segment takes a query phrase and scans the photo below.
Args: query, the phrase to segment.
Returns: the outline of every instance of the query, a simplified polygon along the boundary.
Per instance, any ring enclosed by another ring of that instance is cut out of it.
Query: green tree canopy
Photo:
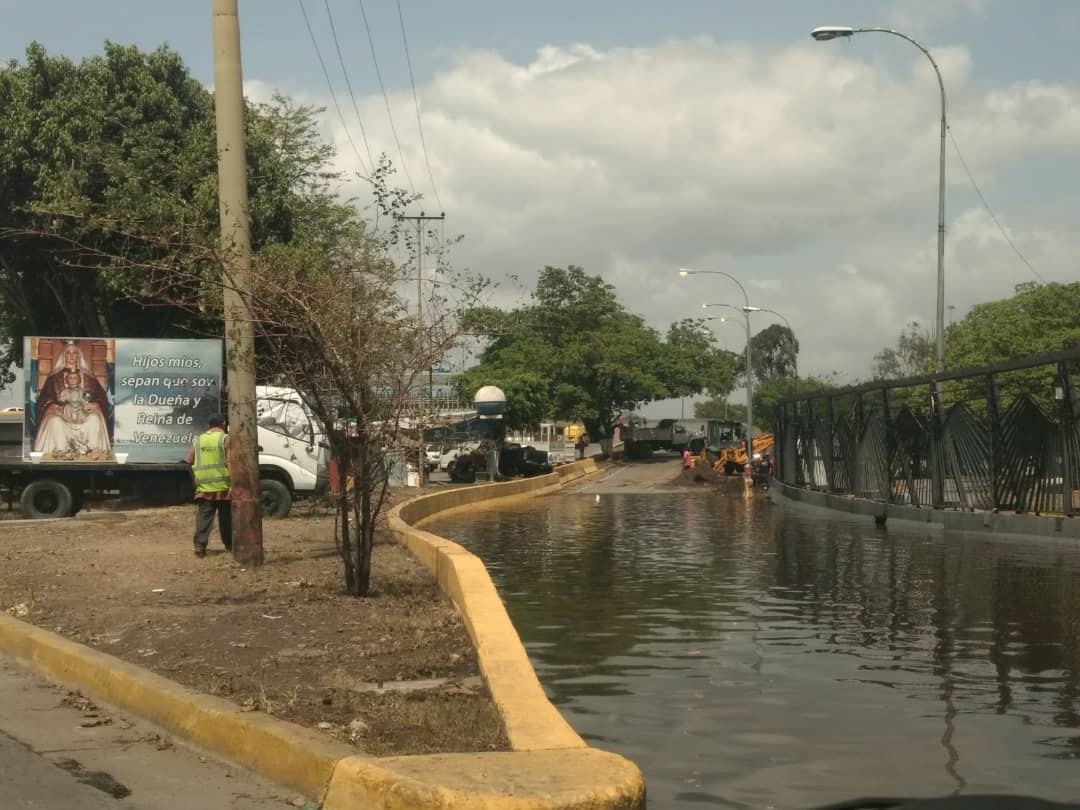
[[[467,317],[465,330],[491,336],[478,364],[458,377],[456,383],[462,395],[468,399],[482,385],[493,384],[503,388],[507,396],[507,422],[512,427],[531,425],[544,418],[582,419],[593,436],[601,425],[606,433],[616,411],[633,409],[638,403],[694,394],[706,389],[717,391],[730,390],[735,371],[734,359],[716,346],[716,341],[703,322],[686,320],[673,325],[664,340],[638,316],[626,311],[617,299],[615,288],[576,266],[561,268],[548,266],[541,272],[530,304],[509,312],[488,308],[474,310]]]
[[[799,345],[794,333],[786,325],[772,324],[754,335],[750,340],[751,356],[755,380],[758,384],[774,378],[791,377],[795,375]]]
[[[24,334],[177,336],[221,333],[211,316],[167,306],[158,290],[147,290],[137,265],[171,253],[177,243],[215,245],[218,230],[216,144],[212,94],[191,76],[178,54],[164,47],[145,53],[134,47],[105,43],[104,53],[78,62],[49,54],[36,42],[27,49],[25,63],[11,62],[0,73],[0,347],[0,370],[19,358]],[[288,241],[305,229],[333,239],[334,228],[346,228],[352,212],[335,201],[327,186],[330,148],[320,142],[311,108],[297,107],[280,98],[270,105],[248,105],[247,119],[249,193],[254,247]]]
[[[875,354],[872,375],[874,379],[896,379],[924,375],[932,372],[934,363],[935,347],[930,333],[916,321],[912,321],[900,333],[895,347],[887,347]]]
[[[963,320],[949,329],[946,334],[946,360],[950,368],[981,366],[1019,357],[1056,351],[1080,345],[1080,282],[1066,284],[1058,283],[1043,284],[1027,283],[1018,285],[1013,296],[1007,299],[975,305]]]

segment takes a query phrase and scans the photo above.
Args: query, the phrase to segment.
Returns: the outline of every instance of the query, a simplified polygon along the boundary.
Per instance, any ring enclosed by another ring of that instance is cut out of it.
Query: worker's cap
[[[219,414],[215,414],[209,418],[208,422],[208,426],[212,428],[215,427],[223,427],[226,423],[225,415]]]

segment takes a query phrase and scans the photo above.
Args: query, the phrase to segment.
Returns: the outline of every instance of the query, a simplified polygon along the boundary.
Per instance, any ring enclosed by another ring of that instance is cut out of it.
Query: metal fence
[[[990,366],[893,381],[881,381],[784,400],[778,408],[776,430],[777,475],[788,485],[911,506],[973,510],[1006,510],[1020,513],[1073,515],[1080,511],[1080,431],[1074,382],[1080,377],[1080,348],[1045,355],[1023,358]]]

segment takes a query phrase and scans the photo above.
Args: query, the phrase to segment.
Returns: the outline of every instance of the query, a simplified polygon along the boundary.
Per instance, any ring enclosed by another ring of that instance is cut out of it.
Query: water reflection
[[[672,495],[557,496],[514,506],[514,511],[475,512],[436,521],[431,528],[472,548],[487,564],[550,696],[584,738],[633,758],[646,771],[651,807],[724,806],[798,808],[865,794],[936,795],[960,791],[1029,792],[1060,800],[1080,795],[1080,774],[1071,761],[1080,755],[1077,675],[1080,621],[1080,549],[1049,541],[1013,543],[870,528],[864,524],[775,508],[759,498],[748,509],[741,499],[691,491]]]

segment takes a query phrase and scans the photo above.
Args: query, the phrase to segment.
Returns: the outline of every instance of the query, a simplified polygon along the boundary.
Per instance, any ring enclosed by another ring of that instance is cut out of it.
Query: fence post
[[[882,414],[884,453],[884,468],[882,478],[884,489],[882,494],[885,502],[890,504],[892,497],[892,459],[890,449],[890,440],[893,430],[891,422],[891,409],[888,387],[882,387],[882,403],[883,409]]]
[[[1071,444],[1073,425],[1075,414],[1070,372],[1067,360],[1059,361],[1059,372],[1055,390],[1055,398],[1059,403],[1059,417],[1063,465],[1062,470],[1063,492],[1063,511],[1066,516],[1073,516],[1073,491],[1076,486],[1075,471],[1072,464],[1072,449]]]
[[[863,440],[863,425],[866,421],[866,413],[863,403],[863,393],[855,394],[855,427],[854,431],[855,447],[851,467],[851,490],[853,495],[859,495],[860,490],[859,484],[863,477],[862,472]]]
[[[836,482],[835,425],[834,399],[830,396],[826,400],[827,435],[828,439],[827,456],[823,453],[828,491],[832,492],[837,490]]]
[[[944,485],[944,471],[943,434],[944,416],[942,402],[940,381],[935,378],[931,383],[931,393],[932,411],[930,429],[930,452],[931,506],[935,509],[943,509],[945,500]]]
[[[989,373],[986,377],[987,418],[988,424],[990,477],[992,506],[995,510],[1001,508],[1000,490],[998,476],[1000,465],[999,461],[1000,451],[999,435],[1000,427],[1000,414],[998,390],[994,373]]]

